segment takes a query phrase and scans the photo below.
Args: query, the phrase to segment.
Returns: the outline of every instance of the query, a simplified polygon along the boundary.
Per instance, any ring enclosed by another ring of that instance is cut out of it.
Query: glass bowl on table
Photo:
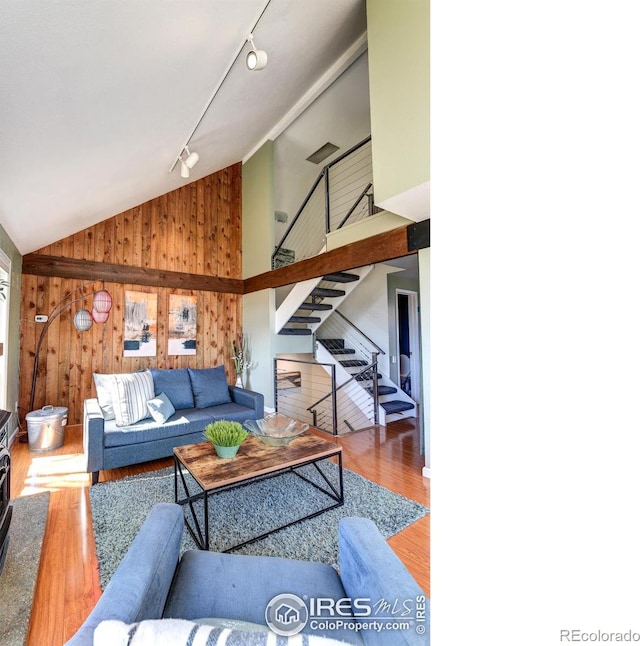
[[[266,415],[263,419],[255,420],[245,420],[244,425],[245,429],[257,437],[264,443],[269,446],[284,446],[309,429],[309,424],[298,421],[277,413]]]

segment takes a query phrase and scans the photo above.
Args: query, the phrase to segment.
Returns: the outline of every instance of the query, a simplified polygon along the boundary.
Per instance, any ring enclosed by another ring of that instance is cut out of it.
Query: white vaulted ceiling
[[[265,138],[274,134],[312,87],[321,88],[329,73],[362,52],[366,29],[364,0],[269,0],[212,0],[0,0],[0,222],[23,255],[132,207],[246,158]],[[179,166],[169,174],[169,169],[220,81],[265,7],[254,33],[256,47],[268,51],[268,66],[260,72],[249,72],[245,66],[246,44],[189,144],[201,156],[189,179],[180,178]]]

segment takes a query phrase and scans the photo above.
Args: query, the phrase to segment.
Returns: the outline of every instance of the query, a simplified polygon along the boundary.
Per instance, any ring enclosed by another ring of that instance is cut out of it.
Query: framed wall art
[[[169,295],[169,302],[168,348],[168,355],[196,355],[197,296]]]
[[[131,291],[125,291],[124,324],[124,357],[156,356],[157,350],[157,294],[153,294]]]

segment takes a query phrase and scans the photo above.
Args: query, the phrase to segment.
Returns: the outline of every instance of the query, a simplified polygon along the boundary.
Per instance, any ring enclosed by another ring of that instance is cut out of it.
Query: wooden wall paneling
[[[122,241],[123,231],[122,216],[117,216],[113,218],[113,223],[112,254],[112,262],[119,264],[123,264],[122,259]]]
[[[87,229],[85,232],[84,247],[84,251],[81,258],[88,259],[95,259],[95,248],[94,231],[91,229]]]
[[[69,367],[61,377],[68,378],[69,408],[72,419],[78,419],[79,413],[82,407],[82,373],[81,369],[83,336],[87,333],[77,331],[73,324],[74,315],[80,308],[89,309],[91,299],[90,297],[75,304],[63,314],[64,318],[61,322],[60,328],[60,348],[69,346]],[[82,282],[73,280],[71,284],[72,293],[79,293],[82,288]],[[91,290],[91,284],[88,288],[89,294]],[[59,368],[64,368],[59,363]]]
[[[105,248],[104,223],[99,223],[93,228],[94,248],[93,256],[91,256],[91,259],[100,260],[104,259],[105,252]]]
[[[191,210],[191,186],[187,185],[183,189],[181,204],[180,242],[181,254],[178,265],[180,271],[189,272],[191,252],[190,228]]]
[[[96,260],[103,262],[114,262],[114,257],[113,242],[115,235],[115,222],[113,218],[110,218],[102,223],[104,243],[104,252],[103,257],[97,257]]]
[[[242,278],[242,211],[241,184],[241,167],[236,171],[235,180],[232,185],[231,203],[230,207],[233,213],[233,229],[231,234],[231,238],[234,242],[233,247],[231,272],[231,276],[235,278]]]
[[[216,199],[217,203],[216,216],[216,232],[214,252],[215,254],[215,260],[214,271],[217,276],[225,276],[224,252],[223,243],[225,236],[225,212],[224,187],[225,183],[220,176],[217,180]]]
[[[46,392],[46,374],[48,358],[48,347],[49,335],[47,334],[43,339],[39,355],[39,364],[37,372],[34,405],[34,410],[43,406]],[[49,304],[49,280],[39,281],[37,295],[36,314],[42,313],[47,315],[50,311]],[[35,352],[29,364],[30,372],[29,370],[30,377],[33,373]],[[36,343],[40,332],[36,324]],[[53,326],[57,323],[54,321],[48,330]]]
[[[142,252],[142,224],[141,220],[142,216],[142,210],[140,206],[132,209],[132,253],[131,264],[137,267],[143,267]]]
[[[157,367],[175,367],[170,365],[171,361],[167,352],[168,330],[168,302],[170,289],[160,289],[158,292],[158,313],[157,328],[158,336],[156,362]]]
[[[66,392],[67,386],[63,376],[64,367],[59,363],[64,356],[65,347],[61,345],[60,328],[60,317],[49,326],[45,339],[47,351],[40,352],[40,361],[44,362],[45,372],[43,376],[44,384],[44,398],[39,402],[34,402],[34,406],[38,408],[48,404],[57,405],[60,394]],[[61,284],[69,282],[54,278],[46,279],[49,293],[47,307],[41,313],[50,316],[68,293],[68,286]],[[36,324],[36,336],[38,337],[44,328],[44,324]]]
[[[203,268],[202,273],[208,275],[213,275],[213,271],[211,254],[212,250],[212,232],[213,228],[212,221],[212,214],[215,207],[213,196],[213,187],[214,183],[212,177],[210,176],[204,179],[205,188],[202,219],[203,221],[201,234],[203,242],[202,249],[202,260]]]
[[[219,191],[220,179],[217,175],[212,183],[211,192],[211,210],[209,215],[208,256],[208,260],[210,263],[209,273],[212,275],[219,275],[218,258],[218,251],[216,241],[219,234],[219,214],[221,207],[221,202],[219,198]]]
[[[158,229],[156,233],[157,263],[157,268],[162,269],[167,269],[167,253],[168,237],[167,233],[168,225],[168,198],[166,195],[158,198],[159,209],[158,216]]]
[[[172,270],[176,265],[176,228],[177,224],[176,219],[176,206],[178,191],[174,191],[167,196],[167,230],[166,234],[167,252],[166,256],[167,258],[166,269]]]
[[[187,270],[187,257],[186,248],[187,244],[186,237],[186,224],[188,213],[189,190],[187,186],[183,186],[179,192],[176,207],[176,255],[175,264],[172,270],[186,272]]]
[[[69,406],[70,423],[81,423],[83,400],[95,395],[92,372],[119,373],[150,366],[173,367],[225,365],[230,380],[235,377],[228,347],[229,340],[239,332],[242,288],[240,258],[240,166],[215,174],[111,218],[39,250],[41,257],[24,258],[21,345],[21,370],[19,394],[22,412],[28,404],[34,351],[38,333],[34,319],[36,313],[48,313],[68,295],[85,284],[87,292],[86,308],[91,310],[92,292],[104,286],[112,295],[113,305],[107,324],[95,324],[88,332],[78,333],[73,326],[73,317],[83,302],[73,303],[51,326],[41,350],[41,367],[36,395],[38,408],[47,403]],[[157,355],[149,358],[123,358],[124,291],[128,289],[158,294]],[[198,306],[197,355],[168,356],[167,351],[167,311],[171,292],[196,295]]]
[[[202,182],[197,182],[199,183],[190,185],[190,198],[188,224],[188,248],[189,262],[187,271],[191,273],[198,273],[198,247],[197,243],[198,231],[197,227],[198,219],[198,185]]]
[[[33,352],[36,342],[36,325],[34,319],[36,311],[38,296],[38,276],[23,276],[21,308],[20,343],[20,360],[19,401],[19,410],[22,417],[28,412],[27,407],[30,394],[33,363]]]
[[[194,220],[195,226],[194,237],[195,263],[194,272],[200,274],[204,274],[204,235],[205,195],[205,182],[202,180],[196,184],[195,199],[196,202],[195,207]]]
[[[93,391],[92,376],[98,355],[97,352],[101,347],[101,331],[104,325],[94,322],[88,331],[80,334],[81,347],[82,351],[81,356],[81,364],[80,368],[81,380],[80,404],[78,412],[81,419],[84,400],[93,396]],[[87,309],[91,311],[93,300],[92,295],[87,301]],[[95,291],[102,288],[102,284],[94,284],[91,291]]]
[[[142,222],[142,267],[155,267],[155,257],[152,252],[152,246],[154,241],[153,232],[154,222],[157,216],[157,200],[153,200],[143,205],[142,210],[143,215]]]
[[[197,341],[198,353],[196,359],[196,367],[201,368],[209,364],[209,359],[211,351],[210,340],[211,338],[210,331],[212,315],[211,310],[210,293],[201,293],[198,300],[199,314],[197,325],[198,333]]]
[[[111,340],[111,359],[109,373],[117,373],[124,372],[123,359],[123,337],[124,295],[124,286],[119,285],[112,295],[114,299],[112,310],[113,316],[110,316],[112,329]]]
[[[126,265],[133,264],[133,243],[132,239],[133,235],[133,210],[128,210],[118,219],[122,219],[122,228],[120,237],[122,244],[122,256],[121,262]]]

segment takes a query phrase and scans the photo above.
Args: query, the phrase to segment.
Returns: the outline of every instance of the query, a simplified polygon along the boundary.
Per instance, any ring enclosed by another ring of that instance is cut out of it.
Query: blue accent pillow
[[[205,408],[231,402],[231,398],[225,372],[224,365],[209,369],[194,369],[188,368],[196,408]]]
[[[183,409],[194,408],[194,400],[188,370],[185,368],[181,369],[151,369],[154,385],[154,393],[157,397],[161,392],[165,394],[176,410]]]
[[[171,402],[168,398],[165,393],[160,393],[160,394],[147,402],[148,409],[153,419],[158,423],[163,424],[175,413],[175,409]]]

